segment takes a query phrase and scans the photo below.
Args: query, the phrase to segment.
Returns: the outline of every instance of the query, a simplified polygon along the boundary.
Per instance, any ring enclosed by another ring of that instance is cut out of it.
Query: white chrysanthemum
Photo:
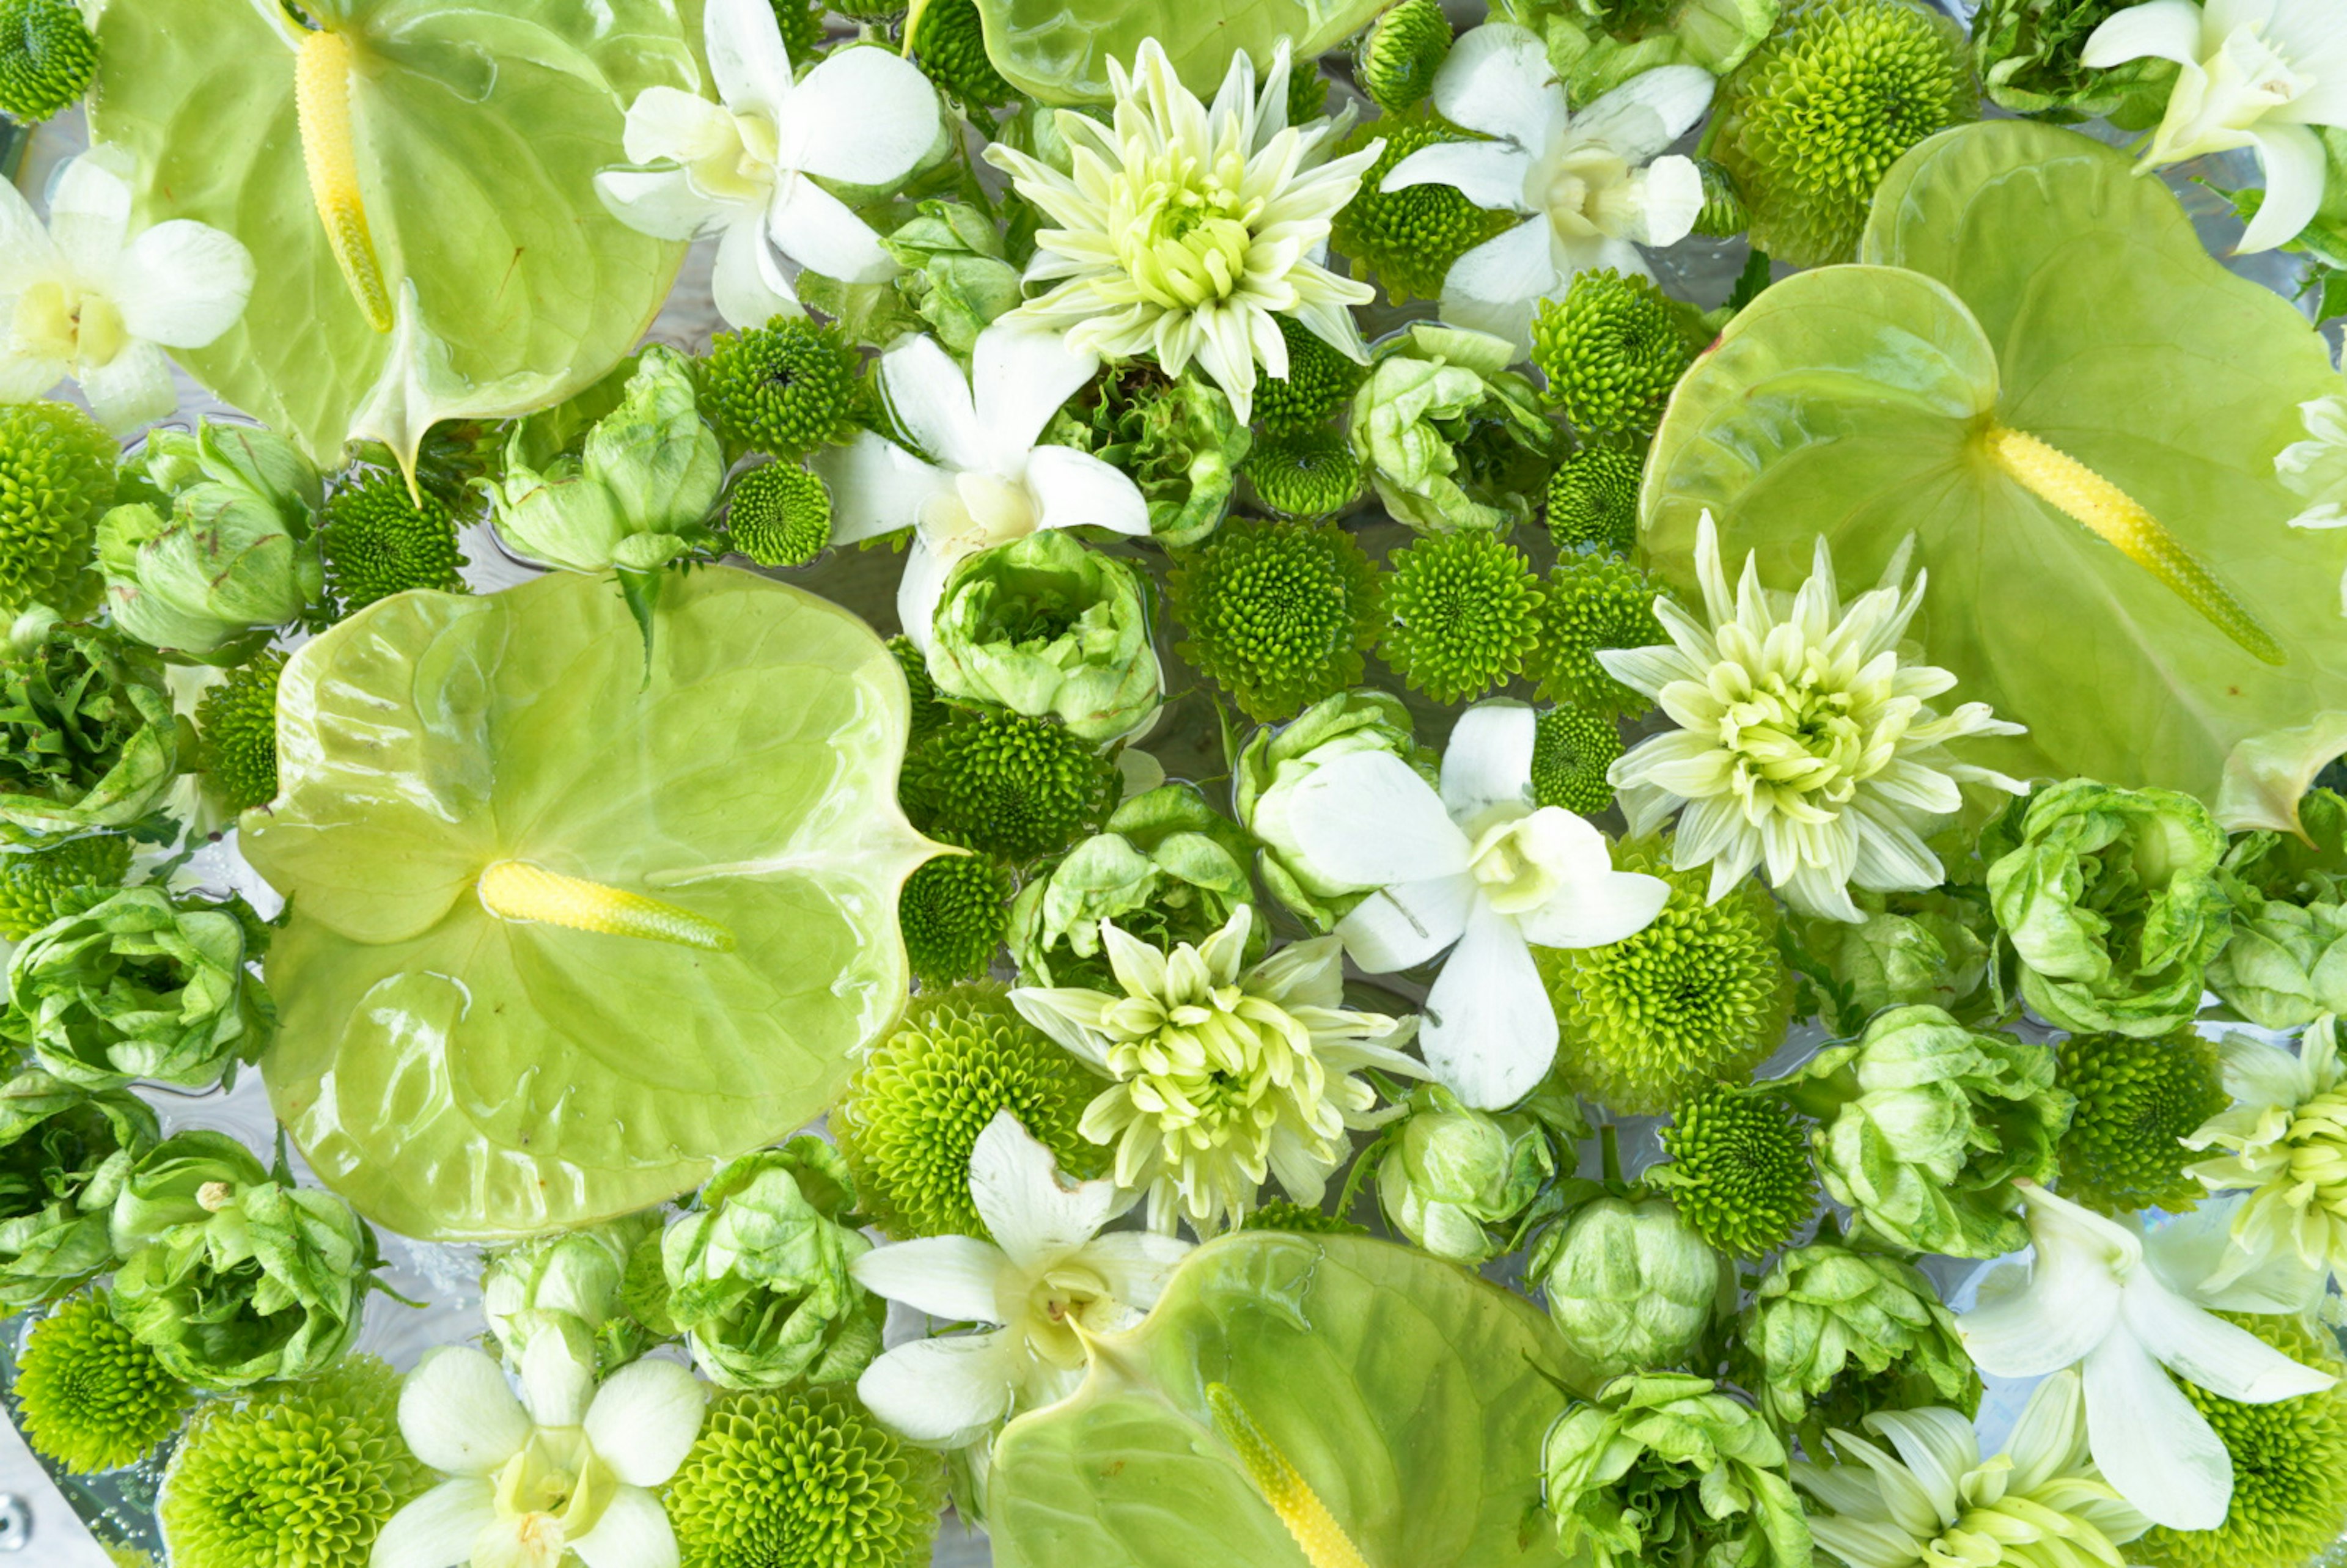
[[[2221,1149],[2222,1154],[2188,1167],[2212,1192],[2246,1194],[2231,1227],[2232,1249],[2209,1280],[2212,1286],[2222,1286],[2259,1267],[2264,1260],[2287,1253],[2306,1267],[2347,1276],[2347,1067],[2341,1062],[2335,1018],[2326,1014],[2306,1031],[2297,1053],[2240,1035],[2229,1036],[2222,1047],[2225,1084],[2236,1102],[2184,1140],[2188,1149]]]
[[[1901,661],[1898,644],[1924,599],[1925,573],[1901,592],[1910,550],[1902,547],[1877,588],[1842,605],[1827,542],[1819,538],[1811,578],[1791,597],[1764,590],[1751,556],[1731,597],[1710,516],[1700,523],[1696,558],[1708,627],[1665,598],[1655,608],[1673,644],[1596,654],[1614,678],[1657,701],[1678,729],[1644,741],[1609,769],[1635,835],[1651,834],[1677,814],[1673,861],[1679,870],[1710,865],[1715,902],[1758,866],[1790,904],[1808,914],[1857,922],[1850,886],[1879,891],[1932,888],[1944,879],[1941,864],[1923,839],[1961,805],[1960,783],[1975,783],[2018,794],[2020,782],[1948,757],[1947,743],[1967,736],[2021,734],[2023,727],[1995,719],[1985,703],[1967,702],[1942,717],[1925,704],[1956,682],[1946,670]]]
[[[1040,231],[1028,280],[1060,282],[1010,317],[1067,332],[1071,346],[1112,360],[1151,354],[1168,375],[1179,375],[1194,359],[1230,398],[1242,423],[1249,420],[1258,363],[1275,378],[1287,374],[1286,351],[1275,317],[1288,314],[1342,353],[1365,364],[1368,353],[1348,308],[1372,300],[1371,288],[1340,278],[1322,265],[1332,218],[1352,197],[1382,141],[1344,158],[1327,159],[1337,122],[1302,130],[1286,124],[1288,56],[1284,43],[1258,93],[1250,57],[1238,50],[1210,109],[1183,86],[1156,39],[1143,42],[1130,75],[1112,60],[1112,125],[1061,110],[1056,123],[1072,155],[1068,174],[998,143],[985,152],[1058,227]]]

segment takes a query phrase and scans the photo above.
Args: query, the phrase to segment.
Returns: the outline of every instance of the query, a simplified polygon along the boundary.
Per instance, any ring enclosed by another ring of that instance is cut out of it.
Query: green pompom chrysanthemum
[[[1256,443],[1241,468],[1265,508],[1287,518],[1308,520],[1327,517],[1348,507],[1358,497],[1363,487],[1363,472],[1344,435],[1331,426],[1274,437]]]
[[[1525,556],[1491,530],[1474,528],[1430,536],[1393,555],[1386,595],[1388,623],[1379,652],[1410,686],[1446,704],[1479,698],[1519,671],[1537,643],[1542,591]]]
[[[1174,567],[1170,580],[1173,613],[1191,634],[1176,651],[1230,694],[1245,712],[1259,722],[1288,717],[1317,700],[1358,683],[1364,667],[1363,653],[1378,637],[1381,595],[1371,563],[1353,537],[1332,524],[1283,523],[1235,517]]]
[[[794,463],[775,462],[752,469],[734,482],[724,525],[733,549],[763,567],[796,567],[810,563],[830,545],[833,505],[827,487],[818,476]]]
[[[1016,89],[995,68],[987,52],[980,14],[975,0],[923,0],[908,22],[908,48],[916,64],[938,87],[969,107],[986,108],[1007,103],[1018,96]]]
[[[1709,869],[1673,870],[1666,839],[1620,844],[1614,854],[1616,868],[1659,876],[1672,886],[1667,902],[1652,925],[1620,942],[1584,949],[1532,948],[1561,1026],[1555,1075],[1571,1089],[1620,1112],[1645,1114],[1665,1112],[1696,1089],[1745,1074],[1778,1048],[1790,1020],[1794,983],[1778,948],[1778,909],[1766,889],[1749,877],[1716,904],[1707,900]]]
[[[268,1387],[249,1400],[208,1402],[197,1412],[166,1473],[158,1512],[173,1568],[366,1568],[376,1538],[393,1514],[441,1478],[410,1453],[397,1426],[400,1378],[378,1358],[354,1354],[318,1378]]]
[[[2077,1097],[2076,1111],[2058,1146],[2062,1195],[2099,1212],[2114,1214],[2153,1207],[2177,1212],[2191,1209],[2206,1189],[2185,1168],[2202,1156],[2179,1142],[2229,1105],[2214,1046],[2188,1026],[2166,1036],[2146,1039],[2103,1033],[2075,1035],[2060,1046],[2056,1084]]]
[[[1265,376],[1257,384],[1253,409],[1255,423],[1269,436],[1293,436],[1325,424],[1349,403],[1367,374],[1366,370],[1287,315],[1276,317],[1288,356],[1288,373],[1283,377]]]
[[[1696,355],[1683,310],[1649,280],[1594,268],[1575,274],[1562,301],[1542,300],[1532,329],[1532,362],[1547,379],[1547,396],[1583,436],[1645,435],[1654,430],[1670,393]]]
[[[129,839],[118,835],[97,835],[73,839],[47,848],[0,855],[0,938],[17,942],[58,918],[87,910],[119,888],[129,871],[132,855]]]
[[[1358,1235],[1369,1234],[1366,1226],[1321,1209],[1279,1197],[1263,1203],[1241,1221],[1240,1230],[1329,1235]]]
[[[1308,57],[1298,57],[1292,62],[1288,86],[1287,116],[1290,126],[1301,126],[1326,115],[1329,83],[1320,73],[1317,62]]]
[[[456,520],[446,507],[427,492],[419,507],[399,478],[378,474],[339,490],[328,502],[319,537],[328,587],[344,616],[399,592],[420,588],[461,593],[467,589],[459,570],[468,563],[460,548]]]
[[[1595,656],[1598,651],[1654,646],[1665,640],[1654,610],[1656,589],[1645,574],[1626,562],[1596,556],[1567,556],[1559,560],[1545,584],[1539,649],[1529,663],[1543,698],[1615,717],[1641,713],[1651,705],[1645,696],[1614,679]]]
[[[1713,159],[1705,159],[1696,160],[1702,183],[1703,204],[1695,221],[1693,231],[1711,238],[1729,238],[1744,232],[1750,223],[1749,210],[1727,171]]]
[[[0,0],[0,111],[23,125],[46,120],[78,100],[92,83],[97,65],[97,46],[74,0]]]
[[[944,1493],[944,1470],[938,1456],[903,1442],[877,1423],[845,1388],[745,1391],[721,1398],[662,1496],[682,1568],[927,1568]]]
[[[886,645],[907,680],[910,702],[910,724],[907,745],[917,743],[932,734],[946,723],[952,712],[938,699],[934,682],[928,671],[925,654],[910,639],[900,634],[887,640]]]
[[[1015,862],[1059,850],[1098,826],[1113,803],[1120,783],[1115,769],[1083,742],[1058,723],[1010,712],[973,712],[955,716],[908,752],[901,787],[902,802],[917,828],[932,836]]]
[[[195,717],[199,736],[199,765],[211,789],[232,813],[266,804],[276,796],[278,784],[275,703],[286,654],[266,651],[204,692],[197,702]]]
[[[54,401],[0,405],[0,617],[12,618],[34,603],[46,604],[69,617],[87,614],[97,606],[102,582],[94,569],[97,521],[115,498],[118,444],[81,409]]]
[[[798,67],[805,68],[825,37],[825,5],[805,0],[770,0],[770,5],[790,58]]]
[[[1786,1106],[1772,1097],[1714,1083],[1697,1089],[1681,1102],[1659,1136],[1668,1163],[1647,1171],[1646,1181],[1668,1194],[1684,1219],[1709,1245],[1732,1256],[1757,1257],[1786,1244],[1816,1209],[1819,1189],[1805,1136]]]
[[[920,866],[907,879],[899,897],[899,924],[912,973],[925,988],[938,988],[982,976],[1006,939],[1011,886],[1010,874],[984,855],[939,856]]]
[[[1966,38],[1958,25],[1922,0],[1799,0],[1785,7],[1771,36],[1721,85],[1710,149],[1748,207],[1753,246],[1799,268],[1853,260],[1876,189],[1893,163],[1925,138],[1977,118],[1979,101]]]
[[[855,346],[837,328],[801,318],[780,318],[763,326],[716,334],[706,364],[703,406],[725,437],[784,461],[793,461],[852,432],[860,377],[860,358]]]
[[[19,1358],[15,1388],[27,1444],[76,1475],[121,1468],[144,1457],[175,1429],[194,1398],[186,1385],[165,1369],[154,1353],[115,1322],[108,1297],[103,1292],[74,1297],[36,1324]]]
[[[1556,806],[1587,816],[1612,805],[1616,793],[1607,778],[1607,769],[1624,749],[1617,723],[1609,717],[1568,706],[1557,706],[1541,713],[1536,723],[1531,781],[1536,807]]]
[[[1439,299],[1446,274],[1460,256],[1522,220],[1517,214],[1480,209],[1456,188],[1434,184],[1412,185],[1389,192],[1378,189],[1385,177],[1408,155],[1430,145],[1477,139],[1471,135],[1422,112],[1408,116],[1381,118],[1358,127],[1346,138],[1342,150],[1349,154],[1382,138],[1385,149],[1363,174],[1358,192],[1336,216],[1331,228],[1331,245],[1377,279],[1392,300]]]
[[[1074,1175],[1097,1172],[1106,1155],[1079,1132],[1082,1112],[1105,1082],[1017,1013],[1001,985],[974,985],[915,996],[902,1022],[861,1063],[829,1122],[866,1212],[885,1233],[900,1239],[937,1235],[989,1235],[969,1194],[969,1163],[979,1136],[997,1113],[1006,1109]]]
[[[1635,543],[1639,491],[1643,474],[1644,454],[1625,447],[1605,445],[1585,447],[1561,465],[1551,477],[1546,502],[1546,521],[1553,544],[1562,554],[1594,550],[1614,555],[1626,555]]]
[[[2321,1391],[2265,1404],[2238,1403],[2178,1378],[2176,1384],[2222,1440],[2233,1465],[2233,1489],[2224,1523],[2214,1530],[2187,1532],[2157,1526],[2127,1548],[2127,1561],[2149,1568],[2293,1568],[2314,1560],[2347,1529],[2347,1381]],[[2327,1332],[2317,1334],[2291,1314],[2219,1314],[2302,1365],[2345,1374],[2335,1339]]]
[[[1399,115],[1427,98],[1435,77],[1448,56],[1453,42],[1450,25],[1439,0],[1403,0],[1381,15],[1362,37],[1356,52],[1356,77],[1364,93],[1387,115]]]

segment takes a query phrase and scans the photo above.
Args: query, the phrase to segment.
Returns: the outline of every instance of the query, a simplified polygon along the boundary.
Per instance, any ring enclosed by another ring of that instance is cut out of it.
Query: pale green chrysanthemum
[[[59,1462],[71,1474],[84,1474],[120,1468],[149,1453],[176,1426],[193,1399],[186,1385],[164,1368],[153,1353],[114,1321],[108,1296],[102,1291],[67,1301],[36,1323],[18,1360],[15,1389],[26,1439],[35,1451]]]
[[[1692,1229],[1714,1248],[1735,1256],[1757,1257],[1784,1245],[1816,1209],[1819,1187],[1804,1135],[1781,1101],[1722,1084],[1699,1088],[1680,1102],[1660,1136],[1668,1162],[1647,1172],[1645,1180],[1666,1192]]]
[[[2229,1036],[2220,1047],[2225,1083],[2236,1102],[2184,1140],[2188,1149],[2224,1152],[2188,1168],[2211,1193],[2247,1192],[2231,1225],[2234,1245],[2205,1286],[2216,1291],[2279,1253],[2292,1253],[2307,1266],[2347,1277],[2347,1068],[2340,1059],[2336,1019],[2327,1014],[2306,1031],[2297,1053],[2240,1035]]]
[[[2073,1201],[2108,1215],[2155,1207],[2173,1212],[2190,1210],[2205,1189],[2186,1170],[2193,1159],[2183,1140],[2227,1107],[2214,1047],[2188,1026],[2166,1036],[2142,1039],[2114,1033],[2075,1034],[2060,1047],[2056,1086],[2077,1096],[2076,1111],[2059,1144],[2060,1192]]]
[[[1617,723],[1609,717],[1567,705],[1543,711],[1536,723],[1532,780],[1535,807],[1558,806],[1586,817],[1612,805],[1615,794],[1606,775],[1612,763],[1622,754],[1624,747]]]
[[[927,1568],[945,1480],[938,1457],[903,1442],[877,1423],[844,1388],[746,1392],[723,1398],[712,1407],[699,1437],[662,1496],[676,1538],[680,1568]]]
[[[923,865],[908,877],[899,895],[898,917],[910,968],[924,988],[939,988],[982,976],[1007,938],[1011,879],[1006,869],[987,856],[941,856]]]
[[[1391,557],[1385,602],[1388,618],[1379,652],[1408,684],[1449,705],[1481,697],[1517,673],[1538,643],[1542,591],[1524,555],[1492,530],[1474,528],[1428,536]]]

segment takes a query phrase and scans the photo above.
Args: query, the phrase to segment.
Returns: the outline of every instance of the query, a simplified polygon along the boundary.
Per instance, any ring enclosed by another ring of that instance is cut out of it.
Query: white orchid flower
[[[1710,103],[1715,79],[1698,66],[1673,66],[1643,72],[1573,114],[1542,40],[1520,26],[1491,23],[1460,36],[1431,86],[1433,104],[1451,122],[1497,139],[1430,145],[1400,160],[1380,182],[1386,192],[1426,183],[1454,186],[1479,207],[1526,213],[1526,220],[1460,256],[1445,277],[1441,319],[1509,338],[1525,354],[1537,301],[1561,296],[1574,273],[1595,267],[1651,277],[1638,246],[1668,246],[1686,238],[1703,205],[1702,177],[1690,158],[1659,155],[1699,119]]]
[[[2266,197],[2238,248],[2242,253],[2270,250],[2294,238],[2317,215],[2324,192],[2327,159],[2315,126],[2347,127],[2347,9],[2336,0],[2153,0],[2111,15],[2091,35],[2081,58],[2089,68],[2105,68],[2149,56],[2176,61],[2181,68],[2161,122],[2138,166],[2138,172],[2213,152],[2254,147],[2265,169]]]
[[[2090,1450],[2106,1480],[2133,1506],[2155,1522],[2177,1530],[2214,1530],[2226,1517],[2234,1484],[2230,1456],[2216,1432],[2173,1383],[2168,1371],[2222,1397],[2246,1403],[2271,1403],[2331,1388],[2333,1376],[2305,1367],[2178,1293],[2147,1259],[2144,1238],[2135,1229],[2084,1209],[2032,1182],[2015,1182],[2028,1208],[2034,1254],[2027,1265],[2006,1265],[1983,1282],[1977,1307],[1958,1317],[1959,1335],[1982,1371],[2018,1378],[2044,1377],[2076,1364],[2083,1373]]]
[[[68,378],[78,383],[97,421],[117,436],[174,413],[179,404],[166,348],[200,348],[216,341],[241,317],[253,288],[256,269],[248,249],[231,235],[199,221],[176,220],[133,231],[131,189],[102,149],[65,165],[53,188],[46,228],[15,187],[0,180],[0,319],[8,333],[0,358],[0,401],[16,403],[40,397]]]
[[[449,1478],[393,1515],[375,1542],[369,1568],[558,1568],[571,1553],[589,1568],[677,1568],[679,1548],[656,1490],[673,1475],[699,1434],[706,1405],[703,1389],[686,1367],[651,1358],[623,1367],[596,1387],[591,1348],[551,1331],[535,1335],[523,1354],[518,1400],[496,1359],[468,1346],[430,1351],[405,1382],[399,1406],[401,1433],[416,1457]]]
[[[885,282],[899,270],[870,227],[817,179],[856,186],[891,185],[909,175],[938,142],[942,120],[935,90],[917,67],[884,47],[842,47],[798,81],[768,0],[708,0],[704,23],[706,53],[722,104],[666,86],[640,92],[626,114],[623,148],[630,162],[660,168],[608,170],[597,176],[597,190],[614,216],[641,232],[679,241],[709,232],[722,235],[712,278],[713,302],[734,325],[756,325],[796,305],[784,260],[847,283]]]
[[[913,1341],[885,1352],[863,1372],[856,1391],[875,1416],[916,1443],[953,1449],[976,1440],[1014,1410],[1049,1404],[1075,1390],[1088,1359],[1087,1338],[1137,1325],[1161,1294],[1190,1245],[1150,1231],[1096,1234],[1133,1201],[1108,1180],[1071,1183],[1010,1111],[1003,1110],[980,1134],[972,1151],[971,1196],[994,1241],[961,1236],[928,1237],[874,1249],[853,1261],[850,1271],[865,1287],[941,1319],[999,1324],[989,1332]]]
[[[866,430],[847,446],[826,448],[812,460],[834,496],[834,542],[846,544],[910,526],[917,529],[900,585],[898,609],[906,635],[926,651],[948,572],[967,556],[1049,528],[1091,525],[1133,536],[1150,531],[1146,503],[1132,479],[1103,460],[1065,446],[1036,444],[1048,420],[1100,368],[1097,356],[1075,349],[1056,331],[999,322],[983,331],[974,345],[969,376],[931,337],[907,339],[882,356],[878,374],[895,419],[932,462]]]
[[[1657,877],[1614,871],[1604,836],[1583,818],[1556,807],[1534,808],[1530,783],[1536,716],[1521,704],[1489,702],[1461,716],[1442,761],[1440,793],[1389,751],[1358,752],[1325,762],[1297,786],[1290,812],[1300,860],[1328,884],[1377,889],[1335,927],[1349,956],[1365,971],[1384,972],[1413,968],[1454,947],[1428,999],[1419,1040],[1433,1075],[1471,1106],[1497,1110],[1523,1098],[1548,1071],[1559,1037],[1557,1020],[1527,946],[1587,948],[1621,940],[1650,925],[1667,901],[1669,886]]]

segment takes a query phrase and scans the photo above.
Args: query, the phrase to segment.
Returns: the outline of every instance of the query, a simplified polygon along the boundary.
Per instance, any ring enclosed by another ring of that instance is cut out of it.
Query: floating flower
[[[898,423],[935,462],[930,462],[868,430],[846,447],[825,449],[813,462],[835,497],[834,544],[852,543],[911,526],[916,529],[897,603],[906,635],[926,651],[948,572],[970,555],[1046,529],[1091,525],[1133,536],[1150,532],[1146,502],[1132,479],[1103,460],[1071,446],[1038,443],[1047,421],[1100,367],[1097,358],[1069,337],[1005,321],[979,333],[969,375],[932,338],[918,336],[890,350],[879,362],[880,386]]]
[[[1073,160],[1067,174],[999,143],[985,153],[1057,227],[1040,230],[1028,278],[1057,284],[1004,319],[1067,332],[1073,348],[1113,360],[1151,354],[1167,375],[1179,377],[1194,360],[1230,399],[1242,424],[1249,421],[1259,362],[1271,376],[1286,377],[1289,360],[1276,317],[1289,314],[1348,356],[1365,364],[1368,353],[1348,308],[1374,299],[1371,288],[1342,279],[1321,265],[1333,216],[1352,198],[1378,145],[1331,159],[1334,121],[1304,129],[1288,125],[1289,55],[1283,43],[1259,92],[1247,51],[1237,49],[1211,108],[1183,86],[1157,39],[1143,41],[1131,69],[1108,62],[1114,103],[1111,125],[1063,109],[1055,121]]]
[[[2326,1015],[2307,1030],[2297,1053],[2236,1033],[2220,1046],[2224,1086],[2235,1101],[2183,1141],[2190,1149],[2219,1148],[2223,1154],[2188,1167],[2211,1192],[2244,1191],[2248,1194],[2230,1224],[2234,1245],[2207,1282],[2210,1289],[2221,1288],[2274,1253],[2290,1252],[2306,1267],[2347,1276],[2347,1069],[2340,1062],[2336,1017]]]
[[[2265,171],[2266,197],[2238,248],[2242,253],[2270,250],[2294,238],[2312,220],[2322,201],[2326,179],[2326,154],[2315,126],[2347,127],[2347,30],[2332,0],[2209,0],[2205,7],[2187,0],[2152,0],[2110,15],[2089,39],[2082,58],[2088,67],[2104,68],[2148,56],[2176,61],[2181,68],[2165,113],[2138,166],[2138,173],[2220,150],[2254,147]]]
[[[1122,996],[1081,989],[1020,988],[1010,994],[1021,1014],[1071,1051],[1116,1081],[1088,1106],[1081,1128],[1093,1143],[1115,1145],[1114,1180],[1120,1186],[1147,1190],[1152,1228],[1170,1234],[1180,1217],[1206,1235],[1243,1220],[1269,1173],[1298,1202],[1317,1204],[1328,1175],[1350,1153],[1347,1131],[1378,1126],[1398,1112],[1376,1110],[1377,1090],[1355,1074],[1365,1067],[1415,1079],[1426,1071],[1397,1048],[1409,1040],[1415,1021],[1344,1009],[1341,948],[1333,937],[1296,943],[1243,970],[1254,910],[1243,902],[1212,938],[1161,953],[1104,920],[1098,934]]]
[[[1658,155],[1701,118],[1712,97],[1713,77],[1697,66],[1671,66],[1642,73],[1573,114],[1542,40],[1526,28],[1494,23],[1460,36],[1433,83],[1432,101],[1447,120],[1496,139],[1430,144],[1399,162],[1379,184],[1386,192],[1424,183],[1454,187],[1480,206],[1525,213],[1526,220],[1458,258],[1442,285],[1442,319],[1510,339],[1521,354],[1531,346],[1530,324],[1537,301],[1560,295],[1575,273],[1596,266],[1647,277],[1639,245],[1667,246],[1686,238],[1703,205],[1702,177],[1687,157]]]
[[[1428,998],[1422,1048],[1435,1076],[1475,1109],[1501,1109],[1521,1099],[1537,1084],[1553,1059],[1560,1029],[1529,947],[1592,948],[1630,937],[1655,919],[1670,893],[1657,877],[1614,871],[1604,835],[1584,820],[1558,807],[1534,808],[1531,786],[1537,718],[1528,706],[1495,702],[1468,710],[1455,729],[1443,762],[1440,792],[1390,751],[1361,751],[1333,758],[1299,784],[1289,810],[1297,861],[1326,884],[1378,887],[1335,927],[1353,961],[1372,973],[1415,968],[1457,945]]]
[[[256,277],[253,258],[236,238],[203,223],[179,219],[133,231],[131,189],[103,149],[77,159],[61,169],[52,191],[46,229],[12,184],[0,190],[0,321],[9,323],[0,354],[0,402],[24,402],[38,397],[68,378],[77,382],[97,420],[117,436],[170,415],[179,405],[166,348],[197,349],[215,342],[242,316]]]
[[[1596,658],[1618,681],[1659,701],[1679,729],[1647,739],[1611,769],[1634,835],[1649,834],[1677,814],[1673,863],[1682,870],[1710,864],[1712,899],[1723,897],[1758,865],[1789,904],[1805,913],[1854,922],[1863,917],[1848,895],[1850,886],[1879,891],[1934,888],[1944,879],[1942,865],[1923,838],[1962,806],[1961,782],[2021,793],[2019,782],[1949,758],[1946,743],[1968,736],[2020,734],[2021,727],[1994,719],[1985,703],[1963,703],[1943,718],[1924,704],[1956,683],[1949,671],[1901,660],[1897,647],[1924,599],[1925,573],[1901,592],[1909,551],[1901,549],[1877,588],[1843,605],[1825,539],[1818,540],[1812,576],[1790,600],[1764,589],[1752,555],[1731,598],[1709,514],[1700,522],[1696,556],[1709,627],[1665,599],[1654,606],[1673,646],[1598,651]]]
[[[876,1249],[855,1261],[854,1276],[868,1289],[942,1319],[999,1325],[989,1332],[911,1342],[882,1354],[861,1376],[856,1392],[876,1417],[917,1444],[963,1447],[1016,1409],[1040,1407],[1073,1392],[1089,1358],[1088,1337],[1133,1327],[1153,1305],[1189,1245],[1148,1232],[1098,1234],[1130,1201],[1111,1181],[1069,1182],[1051,1155],[1007,1110],[999,1112],[974,1145],[969,1166],[969,1194],[994,1242],[959,1235],[932,1236]]]

